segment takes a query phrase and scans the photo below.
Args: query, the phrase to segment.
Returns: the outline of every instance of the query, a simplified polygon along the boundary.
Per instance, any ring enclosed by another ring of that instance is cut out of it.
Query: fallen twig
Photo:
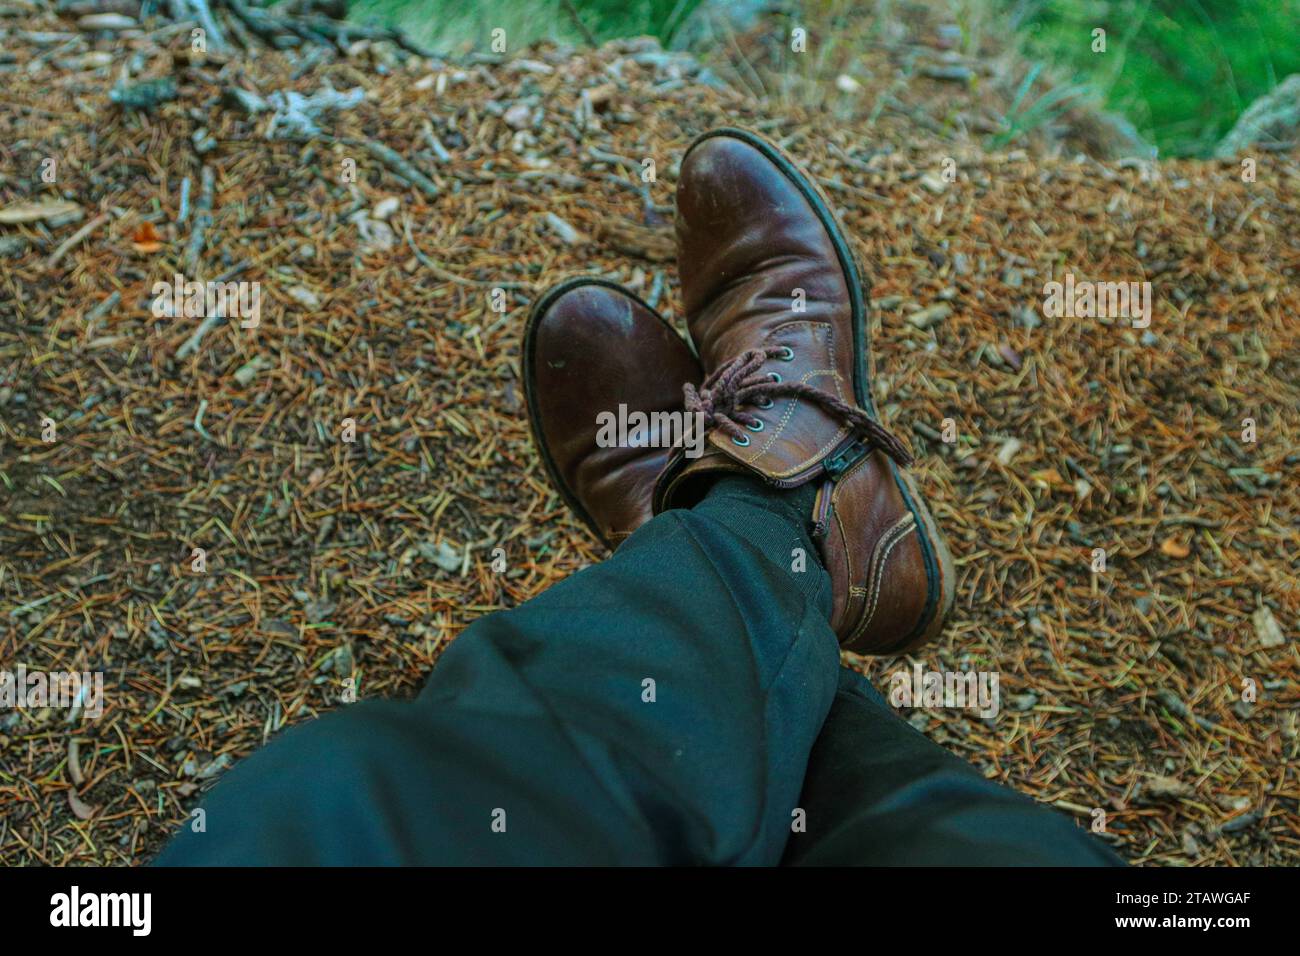
[[[46,270],[53,270],[67,253],[96,229],[108,220],[108,215],[104,214],[88,222],[71,236],[58,246],[46,262]]]
[[[194,226],[186,252],[184,262],[185,274],[195,274],[205,241],[205,235],[212,222],[211,214],[215,184],[215,175],[211,167],[205,165],[202,169],[200,195],[196,210]]]
[[[346,138],[339,141],[347,145],[365,150],[381,162],[398,178],[419,189],[432,198],[436,198],[442,193],[436,184],[395,151],[379,142],[367,139]]]

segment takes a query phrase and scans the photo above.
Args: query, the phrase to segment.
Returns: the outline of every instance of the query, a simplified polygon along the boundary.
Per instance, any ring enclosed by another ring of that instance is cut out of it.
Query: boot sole
[[[870,287],[866,271],[859,266],[856,255],[834,213],[829,199],[817,184],[783,151],[760,135],[741,128],[721,127],[703,134],[692,143],[683,158],[697,145],[711,138],[723,136],[739,140],[756,149],[776,166],[808,201],[830,236],[845,277],[850,299],[854,345],[854,392],[859,403],[876,421],[880,420],[870,388],[874,363],[871,355],[866,297]],[[927,578],[926,606],[916,626],[890,653],[898,653],[921,646],[941,632],[955,599],[955,570],[950,552],[936,522],[911,478],[890,460],[889,467],[906,505],[926,534],[919,537]]]

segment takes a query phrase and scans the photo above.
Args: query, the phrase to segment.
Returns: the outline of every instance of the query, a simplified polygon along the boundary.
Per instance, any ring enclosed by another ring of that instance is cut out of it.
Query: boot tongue
[[[763,421],[762,430],[749,436],[749,444],[732,442],[732,437],[714,433],[710,437],[711,443],[734,459],[747,465],[772,480],[800,482],[849,437],[853,425],[808,395],[771,395],[772,407],[756,412]],[[790,359],[770,358],[763,367],[764,373],[780,376],[781,383],[813,389],[846,406],[855,405],[852,384],[836,366],[836,344],[832,340],[831,326],[822,323],[793,321],[775,328],[762,344],[786,349]]]

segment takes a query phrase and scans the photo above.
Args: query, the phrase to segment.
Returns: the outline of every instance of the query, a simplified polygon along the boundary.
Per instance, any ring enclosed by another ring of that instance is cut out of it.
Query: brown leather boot
[[[653,514],[650,505],[653,486],[673,450],[664,420],[648,413],[663,412],[682,413],[682,382],[698,382],[702,376],[699,363],[686,343],[666,321],[638,297],[614,283],[594,278],[575,278],[552,287],[532,305],[523,344],[522,377],[533,437],[550,477],[565,502],[607,547],[614,549]],[[616,437],[630,440],[610,445],[597,416],[618,418],[621,404],[635,425],[634,412],[647,413],[647,429]]]
[[[687,384],[687,410],[703,412],[710,430],[707,451],[693,462],[675,454],[655,488],[654,511],[693,505],[718,473],[754,473],[780,489],[820,483],[810,524],[834,588],[832,625],[843,646],[860,653],[882,654],[906,651],[936,636],[953,601],[954,569],[941,535],[915,486],[900,467],[911,461],[907,448],[880,424],[871,398],[866,282],[824,195],[781,151],[753,132],[721,128],[696,139],[682,161],[676,196],[678,259],[687,324],[707,377],[698,389]]]

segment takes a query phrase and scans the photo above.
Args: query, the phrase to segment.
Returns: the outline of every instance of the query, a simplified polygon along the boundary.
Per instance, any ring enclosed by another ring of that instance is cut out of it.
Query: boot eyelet
[[[747,424],[746,426],[750,431],[757,432],[762,432],[765,426],[763,420],[757,420],[753,423]]]
[[[733,444],[742,447],[748,446],[750,442],[749,436],[733,436],[732,439]]]
[[[783,346],[783,352],[776,357],[780,360],[788,362],[793,361],[795,354],[792,348],[788,346]]]
[[[780,373],[776,372],[769,372],[768,377],[775,383],[781,383],[783,379]]]
[[[764,410],[772,408],[775,403],[771,398],[763,398],[761,401],[756,403],[756,407]]]

